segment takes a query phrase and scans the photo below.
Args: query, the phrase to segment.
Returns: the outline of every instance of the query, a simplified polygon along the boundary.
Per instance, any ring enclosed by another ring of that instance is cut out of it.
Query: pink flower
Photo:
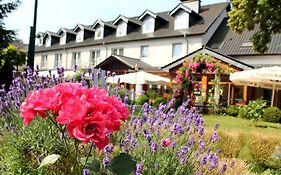
[[[162,139],[161,141],[161,145],[165,147],[169,147],[171,144],[171,140],[169,139]]]
[[[24,125],[26,126],[34,119],[37,114],[43,118],[45,118],[48,109],[49,110],[57,111],[57,107],[59,95],[54,89],[42,89],[40,90],[31,92],[26,98],[24,102],[21,104],[20,109],[20,114],[23,119],[24,117]]]

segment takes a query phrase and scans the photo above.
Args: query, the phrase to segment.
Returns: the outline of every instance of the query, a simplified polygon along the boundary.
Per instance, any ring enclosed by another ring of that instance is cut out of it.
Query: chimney
[[[180,0],[182,4],[194,11],[194,12],[199,13],[200,11],[201,0]]]

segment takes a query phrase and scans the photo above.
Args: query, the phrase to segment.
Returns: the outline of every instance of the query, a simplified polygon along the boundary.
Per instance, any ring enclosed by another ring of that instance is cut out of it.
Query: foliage
[[[149,89],[146,93],[147,97],[151,100],[154,100],[157,96],[157,92],[155,90]]]
[[[277,123],[281,123],[281,110],[279,108],[275,107],[268,107],[270,108],[266,108],[264,111],[263,120],[267,122]]]
[[[225,110],[226,114],[228,114],[230,116],[237,117],[239,112],[239,107],[234,105],[230,105],[226,108],[226,112]]]
[[[6,2],[2,0],[0,0],[0,54],[4,48],[8,47],[8,45],[14,38],[14,31],[6,29],[3,21],[7,16],[10,13],[15,10],[18,6],[20,2],[17,0],[12,1],[8,2]]]
[[[250,100],[249,104],[241,108],[240,108],[238,116],[242,118],[249,119],[255,121],[259,121],[261,120],[264,113],[264,109],[266,106],[266,101],[262,99],[259,99],[251,101]]]
[[[204,119],[196,112],[187,108],[188,102],[184,103],[177,109],[172,108],[174,99],[167,104],[162,104],[157,108],[153,108],[146,103],[143,106],[139,116],[135,116],[133,111],[130,122],[123,125],[119,133],[111,133],[106,135],[110,137],[110,143],[102,151],[92,144],[80,143],[84,131],[71,132],[72,128],[54,126],[55,120],[51,120],[50,112],[46,117],[47,119],[43,120],[37,117],[26,127],[21,126],[23,125],[18,112],[19,106],[27,94],[32,90],[37,90],[35,95],[49,91],[41,89],[47,87],[60,86],[62,82],[68,81],[61,76],[63,71],[59,70],[59,77],[54,77],[42,78],[28,69],[22,76],[15,79],[11,91],[7,92],[1,90],[2,97],[0,105],[1,115],[1,134],[0,139],[4,139],[0,144],[2,149],[0,153],[3,160],[0,164],[3,169],[2,170],[8,174],[47,174],[76,174],[79,172],[96,174],[112,174],[110,170],[114,172],[118,175],[127,174],[133,170],[135,174],[190,174],[199,173],[210,174],[225,173],[227,164],[219,161],[217,150],[213,148],[214,143],[218,141],[217,124],[209,137],[204,137]],[[47,102],[44,96],[36,96],[36,98],[26,98],[32,100],[39,100],[41,103],[34,103],[40,107],[31,107],[29,100],[21,106],[26,110],[43,115],[42,110],[45,111],[44,105],[49,104],[51,108],[53,103]],[[52,161],[53,164],[38,169],[44,158],[44,157],[54,154],[61,156],[56,162]],[[75,119],[77,115],[70,111],[66,110],[70,120]],[[103,132],[109,132],[109,128],[113,125],[108,122],[105,126],[99,123],[100,127],[108,127]],[[69,89],[79,94],[79,90],[72,88],[62,88],[63,91]],[[87,112],[82,109],[77,109],[80,113]],[[73,104],[81,107],[82,103],[73,103]],[[62,122],[61,118],[57,117],[57,121]],[[113,113],[106,108],[109,115]],[[50,95],[51,99],[56,98],[54,95]],[[92,110],[86,113],[91,116]],[[30,118],[25,118],[28,124]],[[92,126],[84,129],[91,130]],[[97,92],[96,97],[102,93]],[[17,132],[12,132],[15,127]],[[79,122],[71,124],[76,124],[80,126]],[[74,135],[77,139],[71,139]],[[65,100],[74,99],[72,98],[66,98]],[[99,107],[93,110],[100,110]],[[96,116],[104,115],[102,113]],[[90,118],[86,116],[85,120]],[[103,102],[102,98],[99,102]]]
[[[142,95],[138,97],[137,96],[136,103],[136,104],[141,105],[142,105],[150,100],[149,99],[146,95]]]
[[[3,65],[6,62],[13,66],[20,66],[25,64],[26,60],[26,53],[13,45],[9,45],[9,47],[8,47],[3,50],[2,57],[0,57],[0,68],[1,66],[1,61]]]
[[[252,139],[249,146],[250,146],[250,151],[251,155],[256,163],[272,168],[277,169],[281,169],[280,158],[277,158],[273,157],[275,152],[275,149],[276,147],[281,145],[281,143],[280,138],[276,138],[272,137],[273,138],[269,138],[259,137],[261,138],[256,138]]]
[[[166,104],[167,103],[167,99],[166,99],[163,97],[158,97],[156,98],[155,99],[153,105],[155,107],[159,106],[161,103]]]
[[[220,74],[227,74],[234,71],[233,70],[233,69],[227,66],[222,64],[217,60],[213,57],[209,55],[201,53],[197,53],[195,57],[191,59],[184,62],[182,67],[177,71],[176,80],[178,87],[176,95],[179,98],[183,98],[181,99],[182,101],[185,99],[189,96],[190,97],[194,89],[200,89],[200,86],[196,78],[193,74],[195,73],[199,73],[203,74],[208,73],[217,75],[218,78]]]
[[[232,10],[228,13],[229,17],[228,24],[233,31],[240,33],[245,30],[252,30],[259,25],[259,30],[254,34],[252,38],[254,46],[254,50],[259,52],[264,53],[268,50],[268,45],[270,42],[273,34],[281,33],[281,16],[280,18],[281,10],[281,4],[279,0],[231,0],[233,6]]]

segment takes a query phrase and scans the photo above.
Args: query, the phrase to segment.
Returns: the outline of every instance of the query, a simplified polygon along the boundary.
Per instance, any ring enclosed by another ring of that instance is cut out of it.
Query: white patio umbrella
[[[138,72],[125,74],[112,77],[108,77],[106,81],[108,83],[117,83],[120,78],[120,83],[137,84],[147,84],[164,85],[169,85],[170,81],[170,79],[153,74],[142,71],[140,71]]]
[[[265,67],[257,69],[243,71],[239,72],[231,73],[230,76],[230,80],[234,82],[239,82],[250,86],[259,87],[263,88],[272,89],[272,95],[271,105],[272,107],[274,98],[275,92],[275,90],[280,90],[281,88],[281,67],[277,66],[272,66],[274,67]]]

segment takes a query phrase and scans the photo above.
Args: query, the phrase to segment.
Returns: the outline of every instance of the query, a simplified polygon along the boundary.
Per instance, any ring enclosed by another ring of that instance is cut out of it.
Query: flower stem
[[[88,160],[93,147],[94,146],[92,142],[91,143],[86,159],[84,167],[86,165]]]

